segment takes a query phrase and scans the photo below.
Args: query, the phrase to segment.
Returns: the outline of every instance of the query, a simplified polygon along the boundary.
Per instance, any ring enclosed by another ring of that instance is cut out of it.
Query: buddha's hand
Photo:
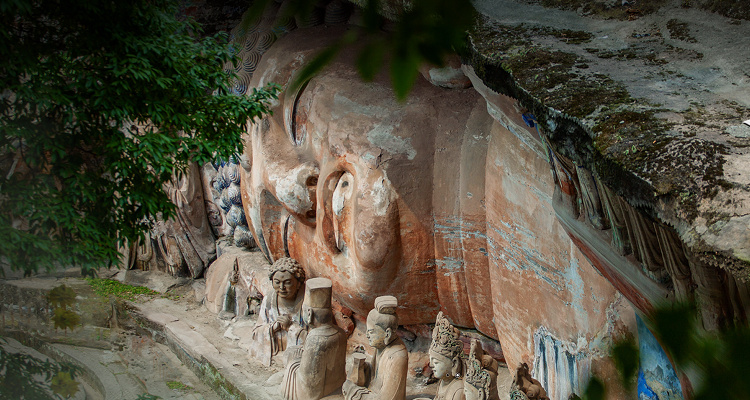
[[[279,317],[276,322],[279,324],[281,329],[288,330],[291,325],[293,321],[290,315],[286,314]]]

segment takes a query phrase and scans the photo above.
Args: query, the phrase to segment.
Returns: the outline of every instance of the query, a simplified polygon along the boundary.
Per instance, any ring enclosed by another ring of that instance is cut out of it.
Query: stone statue
[[[531,377],[528,364],[522,363],[517,369],[515,378],[512,387],[511,394],[512,398],[514,395],[520,397],[516,391],[520,392],[525,395],[528,400],[550,400],[545,389],[544,389],[539,381]]]
[[[463,344],[459,339],[460,332],[439,312],[436,321],[435,327],[432,334],[432,340],[429,351],[429,363],[435,377],[440,380],[438,391],[435,400],[464,400],[464,388],[463,375],[464,371]]]
[[[302,317],[302,306],[304,294],[303,286],[305,286],[305,273],[301,266],[296,260],[289,258],[282,258],[273,263],[269,272],[269,278],[275,291],[265,296],[261,303],[257,321],[252,333],[253,344],[249,349],[251,355],[261,361],[266,365],[270,365],[272,357],[283,351],[289,346],[297,346],[303,343],[307,334],[307,328]]]
[[[376,353],[368,368],[364,368],[365,374],[352,373],[344,384],[343,391],[346,400],[404,400],[406,395],[406,382],[408,366],[408,352],[401,338],[397,336],[395,332],[398,326],[398,319],[395,312],[397,301],[394,296],[381,296],[375,299],[375,308],[368,313],[366,335],[371,346],[376,348]],[[357,362],[359,357],[355,357],[353,370],[358,371],[363,369]],[[371,380],[369,385],[365,386],[368,379],[367,375],[368,369]]]
[[[553,208],[555,180],[549,166],[548,154],[535,128],[528,127],[514,99],[490,91],[467,67],[462,69],[473,80],[475,89],[443,90],[418,77],[407,103],[395,102],[386,73],[367,83],[361,82],[353,65],[357,53],[348,49],[299,90],[289,85],[296,71],[321,48],[339,38],[341,29],[320,27],[292,32],[276,41],[263,55],[249,83],[252,88],[274,81],[283,87],[273,112],[251,126],[245,140],[241,185],[242,197],[250,229],[259,248],[271,261],[288,255],[300,261],[310,275],[336,280],[335,300],[360,315],[368,314],[377,296],[388,293],[405,306],[398,314],[401,325],[431,323],[440,310],[457,326],[475,329],[501,342],[505,359],[512,368],[535,356],[531,334],[540,326],[552,327],[564,347],[585,336],[585,354],[600,354],[597,336],[608,326],[626,324],[625,314],[607,313],[609,307],[619,307],[624,301],[609,281],[587,261],[587,256],[559,222]],[[549,391],[574,389],[583,379],[552,370]],[[540,313],[528,313],[528,299],[531,294],[539,304]],[[594,214],[599,208],[592,191],[589,201]],[[586,371],[587,358],[578,356],[579,370]]]
[[[472,339],[469,356],[466,363],[466,375],[464,379],[464,394],[466,400],[498,400],[499,398],[497,391],[497,361],[487,355],[483,354],[483,350],[477,339]]]
[[[346,336],[342,329],[334,324],[331,304],[332,282],[325,278],[314,278],[306,281],[302,313],[305,323],[311,328],[303,346],[291,347],[287,349],[287,363],[281,387],[283,398],[287,400],[317,400],[341,388],[345,380]]]

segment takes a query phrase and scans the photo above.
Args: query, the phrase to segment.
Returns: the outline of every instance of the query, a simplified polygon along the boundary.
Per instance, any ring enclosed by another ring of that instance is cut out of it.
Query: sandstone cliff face
[[[404,306],[399,318],[405,325],[431,323],[440,309],[458,326],[476,329],[500,342],[506,359],[513,367],[523,361],[536,366],[537,374],[549,375],[548,386],[562,398],[573,391],[580,392],[590,369],[598,368],[612,338],[633,329],[633,312],[610,282],[596,271],[560,223],[554,209],[555,176],[551,173],[547,146],[535,128],[527,126],[515,99],[495,94],[490,103],[474,89],[441,89],[421,80],[406,103],[396,103],[384,76],[371,83],[361,83],[351,65],[352,54],[346,54],[297,92],[285,91],[273,115],[254,125],[249,133],[245,158],[252,161],[242,175],[244,205],[258,244],[271,260],[288,254],[301,262],[313,276],[326,276],[334,281],[334,298],[358,315],[366,315],[376,297],[389,292]],[[272,81],[285,85],[306,58],[338,33],[324,28],[295,32],[277,41],[260,62],[250,85]],[[536,355],[544,345],[560,358],[544,361]],[[557,371],[564,365],[565,377]]]
[[[639,10],[608,3],[605,8],[625,19],[605,19],[609,14],[581,16],[579,12],[543,8],[538,4],[511,1],[475,3],[482,16],[460,69],[474,87],[445,90],[420,80],[406,104],[395,103],[385,76],[363,84],[353,70],[353,53],[346,53],[298,91],[285,90],[273,115],[251,126],[242,171],[242,199],[255,240],[269,260],[288,255],[296,258],[314,275],[334,280],[334,295],[341,304],[364,316],[378,295],[394,294],[404,308],[400,315],[404,324],[430,323],[441,309],[454,323],[499,340],[510,367],[527,361],[557,400],[580,390],[591,370],[613,374],[605,356],[613,337],[636,333],[634,313],[645,313],[664,301],[698,299],[706,329],[746,322],[750,295],[746,282],[750,245],[748,222],[748,127],[742,126],[750,101],[741,89],[747,83],[748,49],[733,45],[733,37],[748,37],[748,22],[672,5]],[[281,38],[254,62],[249,87],[275,81],[285,87],[304,62],[346,28],[300,29]],[[442,72],[422,71],[434,84]]]

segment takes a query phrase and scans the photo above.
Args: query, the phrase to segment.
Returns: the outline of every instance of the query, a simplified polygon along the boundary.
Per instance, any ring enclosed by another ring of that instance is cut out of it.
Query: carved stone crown
[[[488,371],[482,367],[482,361],[476,357],[478,341],[472,340],[469,356],[466,365],[466,374],[464,380],[465,383],[469,384],[478,389],[483,390],[486,396],[490,391],[491,381],[491,377]]]
[[[433,329],[432,338],[432,342],[429,349],[450,359],[452,359],[460,355],[463,349],[463,344],[459,339],[459,331],[451,325],[449,321],[444,317],[442,311],[437,314],[435,329]]]

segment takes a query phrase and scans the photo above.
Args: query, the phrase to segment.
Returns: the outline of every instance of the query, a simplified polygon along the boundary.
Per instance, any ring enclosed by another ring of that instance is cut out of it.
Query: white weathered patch
[[[387,177],[384,177],[378,180],[374,183],[369,191],[369,197],[372,201],[373,209],[374,214],[378,216],[385,216],[393,196],[395,193]]]
[[[335,120],[343,117],[349,114],[353,114],[374,117],[381,120],[387,118],[392,112],[392,110],[387,110],[386,108],[377,106],[360,104],[340,94],[334,94],[334,106],[332,110],[331,118]]]
[[[416,155],[416,150],[411,145],[411,138],[405,139],[392,134],[394,127],[392,124],[378,124],[367,134],[367,138],[370,143],[392,154],[405,154],[409,160],[413,160]]]
[[[309,164],[303,164],[298,166],[288,174],[274,181],[276,198],[297,213],[303,213],[312,208],[313,202],[310,197],[310,193],[306,185],[307,178],[314,175],[316,176],[320,173],[317,168]]]

